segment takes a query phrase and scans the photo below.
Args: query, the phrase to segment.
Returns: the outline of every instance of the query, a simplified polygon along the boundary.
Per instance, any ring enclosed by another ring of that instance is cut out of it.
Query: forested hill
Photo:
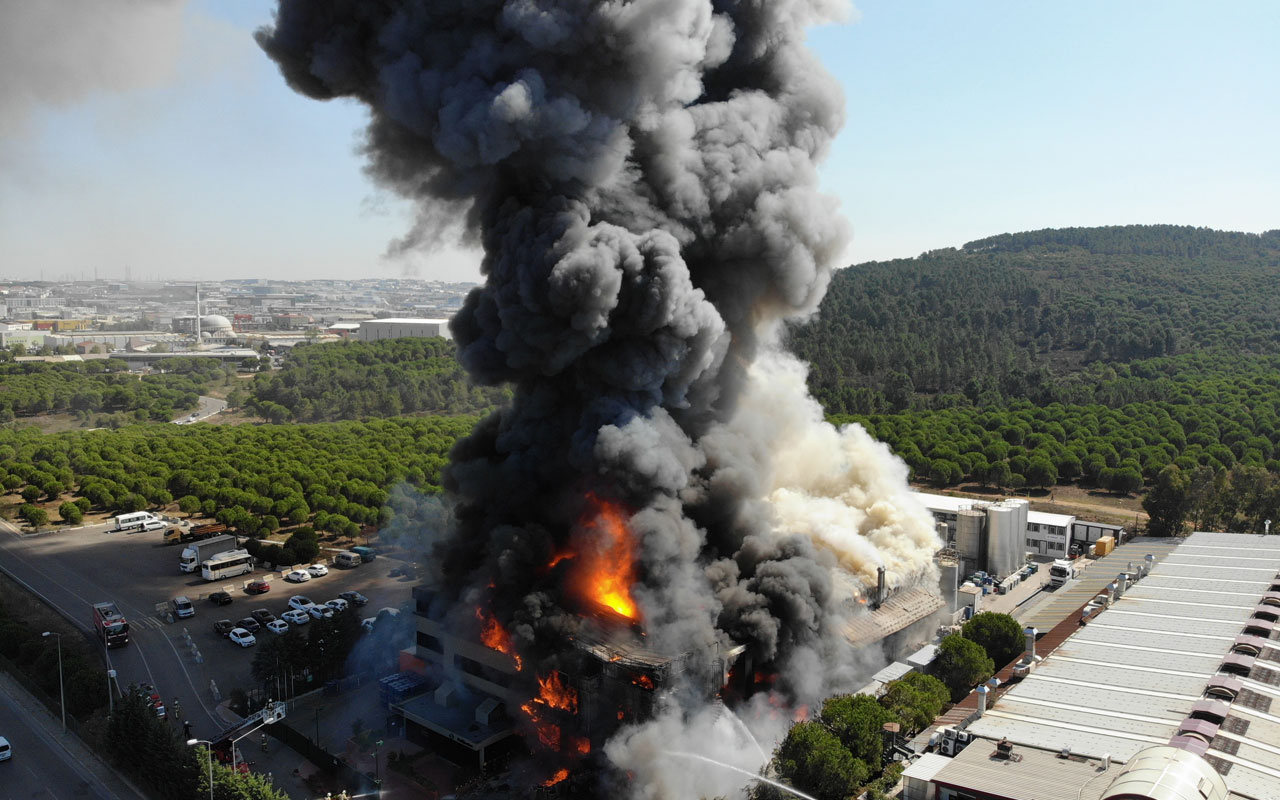
[[[1039,403],[1063,401],[1061,377],[1099,366],[1164,356],[1205,352],[1239,355],[1280,353],[1280,230],[1257,235],[1178,226],[1124,226],[1051,230],[996,236],[909,259],[861,264],[837,272],[816,319],[792,331],[792,349],[813,365],[810,385],[829,413],[874,413],[897,409],[999,404],[1016,397]]]

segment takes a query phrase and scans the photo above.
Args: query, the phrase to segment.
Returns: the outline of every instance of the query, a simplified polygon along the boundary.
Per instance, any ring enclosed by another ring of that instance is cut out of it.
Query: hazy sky
[[[1177,223],[1256,232],[1280,227],[1280,7],[1277,2],[929,2],[861,0],[852,23],[815,30],[812,42],[846,91],[847,123],[823,169],[824,189],[838,198],[856,233],[849,262],[902,257],[1003,232],[1078,225]],[[293,94],[250,37],[254,29],[269,22],[274,4],[265,0],[8,0],[0,5],[0,278],[123,277],[127,265],[135,278],[397,276],[477,280],[479,255],[462,251],[422,253],[410,263],[382,258],[387,243],[407,229],[409,208],[369,184],[354,153],[364,113],[352,102],[319,103]]]

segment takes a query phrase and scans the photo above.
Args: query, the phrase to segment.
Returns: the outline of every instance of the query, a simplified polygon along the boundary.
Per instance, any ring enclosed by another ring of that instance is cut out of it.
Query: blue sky
[[[1100,2],[863,2],[853,22],[815,30],[812,45],[846,90],[847,122],[822,169],[824,189],[838,198],[855,231],[849,262],[905,257],[1002,232],[1081,225],[1175,223],[1255,232],[1280,226],[1280,3]],[[293,94],[250,38],[253,29],[270,21],[272,2],[191,0],[137,35],[131,20],[116,20],[127,58],[112,58],[18,98],[0,81],[0,115],[20,122],[0,127],[0,278],[123,276],[128,265],[134,278],[415,276],[443,280],[476,280],[477,254],[451,250],[419,254],[408,262],[383,259],[387,243],[407,229],[410,209],[366,180],[355,148],[364,113],[351,102],[318,103]],[[63,57],[49,48],[13,68],[22,48],[10,46],[0,71],[51,73],[39,60]],[[68,0],[47,0],[45,8],[80,6]],[[68,46],[66,58],[83,58],[83,49]]]

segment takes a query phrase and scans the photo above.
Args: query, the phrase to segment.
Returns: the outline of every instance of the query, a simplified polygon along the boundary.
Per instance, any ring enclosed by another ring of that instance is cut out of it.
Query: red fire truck
[[[129,640],[129,626],[124,616],[113,602],[101,602],[93,605],[95,629],[102,640],[107,647],[117,647],[126,645]]]

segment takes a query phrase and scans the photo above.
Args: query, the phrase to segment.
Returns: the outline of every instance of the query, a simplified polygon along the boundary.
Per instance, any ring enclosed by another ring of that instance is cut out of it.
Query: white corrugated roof
[[[1047,656],[1036,671],[1012,687],[967,731],[988,740],[1007,738],[1016,745],[1053,752],[1065,747],[1091,758],[1108,753],[1121,763],[1148,746],[1167,743],[1196,702],[1280,569],[1280,537],[1197,533],[1170,552],[1147,576]],[[1233,792],[1259,798],[1280,798],[1280,688],[1269,673],[1256,669],[1241,681],[1250,695],[1237,698],[1223,728],[1206,754],[1227,768],[1225,778]],[[968,750],[991,746],[980,741],[964,752],[973,769],[958,774],[976,779],[994,769]],[[1280,662],[1268,663],[1279,651],[1269,649],[1257,663],[1280,671]],[[1021,776],[1022,771],[1000,766],[994,776]],[[1027,782],[1009,797],[1031,796]],[[981,788],[1003,794],[995,783]],[[953,773],[943,770],[939,780]],[[1037,793],[1036,798],[1057,795]]]

